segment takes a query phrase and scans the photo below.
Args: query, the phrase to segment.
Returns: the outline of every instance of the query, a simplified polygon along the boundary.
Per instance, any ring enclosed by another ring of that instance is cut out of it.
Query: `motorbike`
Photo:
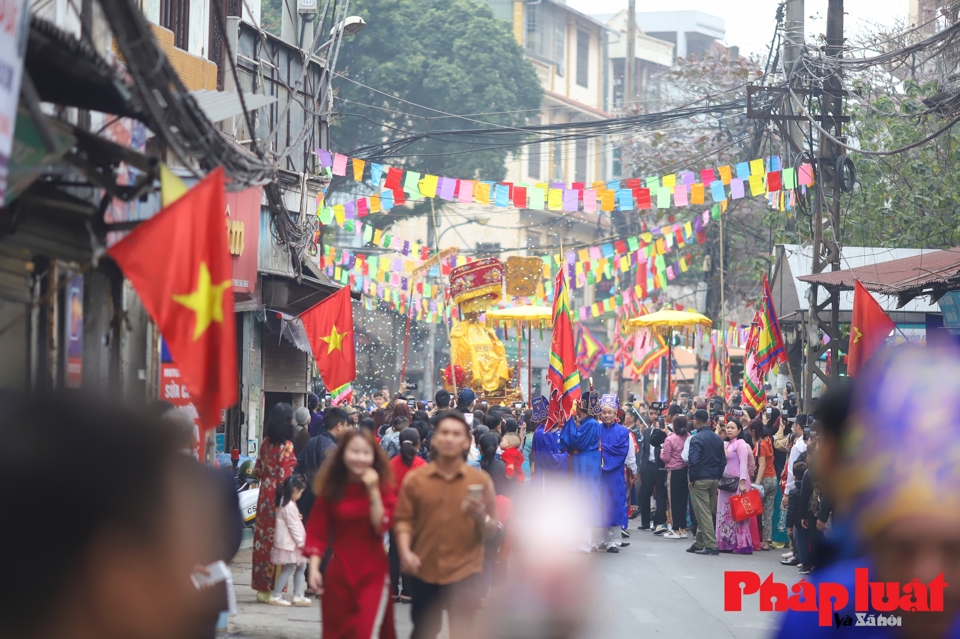
[[[253,475],[253,465],[252,460],[239,465],[236,479],[238,484],[237,489],[241,513],[245,527],[252,528],[255,524],[257,513],[257,506],[259,494],[259,479]]]

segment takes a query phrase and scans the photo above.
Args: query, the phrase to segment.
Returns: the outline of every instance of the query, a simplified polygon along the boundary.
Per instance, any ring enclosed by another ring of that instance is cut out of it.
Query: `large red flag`
[[[847,375],[852,376],[856,375],[873,354],[885,341],[896,325],[858,279],[855,283],[855,289],[851,322],[850,339],[847,361]]]
[[[187,193],[143,223],[108,251],[136,290],[145,308],[158,327],[197,409],[201,427],[209,428],[221,423],[220,411],[237,402],[236,343],[231,261],[224,218],[226,207],[223,169],[218,168],[210,173]]]
[[[561,427],[573,413],[575,403],[581,396],[579,371],[574,343],[566,283],[562,265],[555,280],[555,298],[553,304],[554,323],[549,361],[548,380],[550,391],[548,417],[545,429],[549,430],[555,427]]]
[[[356,380],[355,341],[352,306],[349,287],[344,287],[335,293],[304,312],[300,317],[310,342],[313,355],[326,388],[331,391]]]

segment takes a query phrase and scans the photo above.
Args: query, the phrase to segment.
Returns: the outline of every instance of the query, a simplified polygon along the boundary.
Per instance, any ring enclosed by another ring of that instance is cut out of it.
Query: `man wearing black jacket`
[[[650,505],[657,479],[658,467],[655,455],[655,447],[650,444],[653,434],[657,429],[653,427],[647,427],[642,432],[640,443],[641,450],[637,457],[639,479],[640,483],[638,501],[638,507],[640,514],[641,524],[637,529],[644,530],[650,530]]]
[[[699,409],[694,416],[696,434],[690,441],[688,460],[688,478],[690,482],[690,493],[692,505],[698,524],[696,539],[687,552],[705,555],[719,555],[714,521],[717,509],[717,496],[718,484],[726,465],[723,441],[710,427],[707,410]]]
[[[683,413],[681,405],[673,404],[669,406],[667,415],[662,426],[657,422],[651,437],[651,446],[654,448],[658,471],[657,472],[655,493],[656,505],[656,513],[654,519],[654,535],[662,535],[668,531],[666,526],[668,505],[666,481],[668,472],[665,468],[665,463],[661,458],[662,446],[668,434],[667,425],[672,423],[674,417]]]
[[[307,487],[297,504],[304,522],[308,520],[312,506],[316,498],[312,489],[314,478],[326,459],[334,455],[340,437],[345,433],[353,428],[349,415],[342,409],[334,407],[325,411],[323,428],[316,437],[311,439],[297,457],[297,465],[294,473],[304,475],[307,479]]]

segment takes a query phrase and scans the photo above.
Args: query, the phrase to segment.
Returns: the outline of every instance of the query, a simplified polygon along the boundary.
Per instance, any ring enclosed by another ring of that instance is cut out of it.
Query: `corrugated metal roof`
[[[918,254],[837,271],[799,277],[802,281],[849,290],[853,290],[855,280],[860,280],[864,287],[872,292],[888,295],[897,295],[905,298],[931,292],[935,289],[960,288],[960,247],[937,251],[923,251]]]
[[[190,92],[207,118],[213,123],[216,123],[243,114],[243,110],[238,93],[223,91],[195,90]],[[254,111],[276,101],[277,97],[260,94],[244,93],[247,110]]]
[[[791,245],[780,245],[791,276],[791,286],[783,281],[783,293],[773,292],[778,313],[781,318],[798,310],[807,308],[806,296],[810,285],[806,278],[811,277],[812,261],[812,250],[811,246]],[[843,247],[841,265],[849,269],[864,267],[875,267],[888,262],[912,257],[929,256],[937,251],[921,249],[895,249],[876,247]],[[913,299],[902,307],[898,307],[898,300],[895,292],[893,297],[880,297],[877,302],[888,312],[898,310],[917,313],[940,313],[938,305],[925,299]],[[841,291],[839,296],[841,313],[852,311],[853,303],[852,283],[848,290]],[[817,277],[832,273],[820,273]],[[840,273],[844,271],[831,272]]]

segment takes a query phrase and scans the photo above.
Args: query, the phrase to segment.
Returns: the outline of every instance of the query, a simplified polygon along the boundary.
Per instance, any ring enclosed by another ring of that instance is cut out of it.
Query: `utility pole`
[[[835,169],[838,157],[843,154],[843,147],[833,143],[824,135],[820,135],[819,149],[806,149],[808,159],[800,160],[805,148],[800,123],[813,119],[832,136],[843,141],[842,124],[850,119],[842,114],[844,93],[839,70],[821,77],[812,77],[794,70],[803,52],[804,32],[804,0],[786,0],[784,18],[785,40],[783,56],[789,87],[747,86],[747,117],[774,122],[789,145],[791,153],[784,165],[797,168],[811,157],[816,170],[812,205],[812,274],[822,273],[829,264],[832,270],[840,270],[840,186]],[[820,377],[825,384],[831,381],[818,367],[817,362],[822,351],[819,333],[821,329],[829,336],[833,367],[831,378],[839,375],[839,292],[833,291],[823,303],[818,300],[818,285],[811,283],[808,293],[808,307],[805,320],[806,344],[802,386],[803,411],[810,412],[814,376]],[[826,56],[841,58],[844,43],[843,28],[843,0],[829,0],[827,19],[827,37]],[[781,99],[768,101],[785,105],[780,113],[773,113],[768,108],[756,109],[755,96],[767,94]],[[805,108],[795,103],[794,97],[820,101],[820,108]],[[830,307],[830,320],[821,322],[819,315]]]
[[[632,107],[636,98],[636,58],[635,53],[636,31],[636,0],[628,0],[627,35],[624,74],[623,105],[624,109]]]
[[[819,141],[818,178],[814,203],[812,273],[821,273],[829,265],[832,271],[840,270],[840,186],[835,166],[844,149],[822,134]],[[812,283],[809,290],[809,316],[803,396],[804,411],[808,412],[811,408],[813,377],[818,375],[825,384],[839,376],[839,350],[840,342],[839,319],[839,292],[835,288],[823,303],[818,302],[818,285]],[[820,125],[838,139],[843,140],[842,131],[843,89],[839,70],[823,79],[822,103],[824,116]],[[844,41],[843,30],[843,0],[828,0],[826,56],[841,58]],[[818,328],[822,328],[830,338],[832,369],[830,379],[822,372],[817,364],[820,352]],[[829,305],[831,309],[829,324],[820,323],[818,314]],[[829,225],[830,237],[825,236],[825,223]]]
[[[800,56],[805,36],[804,0],[787,0],[785,7],[784,42],[784,66],[788,79],[793,74],[796,63]],[[798,153],[803,147],[803,133],[797,121],[788,121],[787,125],[794,153]],[[787,100],[788,115],[796,115],[793,100]]]
[[[437,390],[434,377],[436,367],[435,366],[436,333],[437,331],[436,322],[427,322],[428,332],[428,337],[426,349],[426,356],[424,364],[423,397],[428,400],[432,398]],[[435,212],[433,206],[431,206],[431,212],[428,216],[427,231],[427,245],[432,248],[436,246],[436,235]],[[442,307],[438,304],[438,315]]]

